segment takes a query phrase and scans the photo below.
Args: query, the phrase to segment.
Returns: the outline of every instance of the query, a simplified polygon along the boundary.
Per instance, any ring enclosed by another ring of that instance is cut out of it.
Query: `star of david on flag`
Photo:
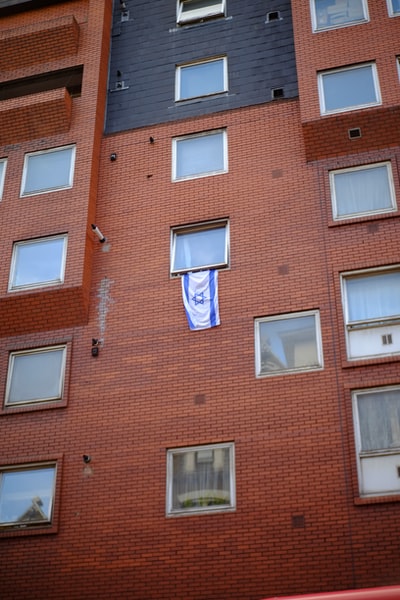
[[[193,330],[198,330],[210,328],[220,324],[218,297],[218,271],[212,270],[193,273],[187,273],[182,276],[182,290],[184,306],[190,329]]]

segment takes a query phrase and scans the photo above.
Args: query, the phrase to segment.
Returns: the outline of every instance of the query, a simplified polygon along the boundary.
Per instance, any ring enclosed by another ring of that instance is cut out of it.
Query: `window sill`
[[[399,493],[390,495],[375,496],[365,497],[358,497],[354,498],[354,504],[357,506],[362,506],[366,505],[379,504],[391,502],[400,502],[400,490]]]
[[[370,366],[375,364],[392,363],[399,362],[400,358],[400,353],[396,355],[391,355],[370,357],[362,358],[350,359],[348,358],[342,361],[342,368],[348,368],[364,366]]]
[[[379,226],[378,222],[375,226],[370,223],[374,221],[379,221],[395,217],[399,217],[399,212],[400,211],[396,210],[389,211],[367,215],[363,215],[351,217],[347,217],[342,219],[334,220],[330,217],[328,220],[328,227],[335,227],[345,225],[350,225],[367,223],[369,232],[372,233],[378,230]]]

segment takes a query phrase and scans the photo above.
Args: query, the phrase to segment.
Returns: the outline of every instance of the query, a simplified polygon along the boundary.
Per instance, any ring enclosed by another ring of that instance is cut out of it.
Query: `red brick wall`
[[[254,600],[273,595],[399,583],[395,567],[399,551],[398,498],[379,504],[369,502],[359,505],[349,389],[398,382],[398,359],[351,365],[346,361],[338,278],[338,271],[394,262],[398,215],[332,227],[326,176],[334,162],[306,165],[298,102],[282,102],[111,136],[103,140],[96,222],[107,238],[105,246],[95,242],[89,325],[57,331],[57,342],[71,339],[71,357],[67,407],[1,416],[1,462],[63,455],[60,495],[57,499],[58,532],[53,535],[18,535],[0,540],[8,559],[0,566],[0,590],[6,598],[58,597],[71,599],[116,597],[140,600],[222,600]],[[169,278],[169,242],[170,226],[229,216],[231,231],[231,269],[219,272],[221,326],[209,331],[189,332],[182,304],[180,280]],[[165,518],[166,449],[222,441],[235,441],[237,508],[233,513]],[[319,308],[321,315],[324,362],[323,371],[255,379],[253,318]],[[228,130],[229,170],[227,174],[176,183],[171,182],[171,137],[223,127]],[[8,351],[26,341],[23,334],[13,339],[4,339],[0,347],[0,370],[4,387]],[[36,332],[27,337],[32,346],[49,344],[50,332]],[[91,337],[103,338],[98,358],[91,357]],[[398,160],[398,150],[381,151],[379,156]],[[81,455],[91,454],[90,470],[86,469]]]

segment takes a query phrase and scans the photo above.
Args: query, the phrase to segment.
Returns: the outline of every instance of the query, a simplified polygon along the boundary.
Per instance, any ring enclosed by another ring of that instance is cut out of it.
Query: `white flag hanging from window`
[[[182,276],[182,285],[183,301],[190,329],[193,330],[200,330],[216,326],[220,324],[218,300],[218,271],[214,270],[191,273],[187,273]]]

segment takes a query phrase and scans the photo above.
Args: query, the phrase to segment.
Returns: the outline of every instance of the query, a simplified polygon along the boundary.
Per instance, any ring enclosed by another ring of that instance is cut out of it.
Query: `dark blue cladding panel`
[[[121,21],[120,1],[115,0],[114,23],[110,64],[108,103],[106,123],[106,134],[256,104],[273,101],[272,89],[283,88],[284,98],[293,98],[298,95],[290,0],[227,0],[227,16],[200,23],[183,26],[176,25],[176,0],[126,0],[130,19]],[[225,54],[228,59],[229,91],[220,95],[175,103],[175,65]],[[280,18],[268,21],[266,13],[279,12]]]

